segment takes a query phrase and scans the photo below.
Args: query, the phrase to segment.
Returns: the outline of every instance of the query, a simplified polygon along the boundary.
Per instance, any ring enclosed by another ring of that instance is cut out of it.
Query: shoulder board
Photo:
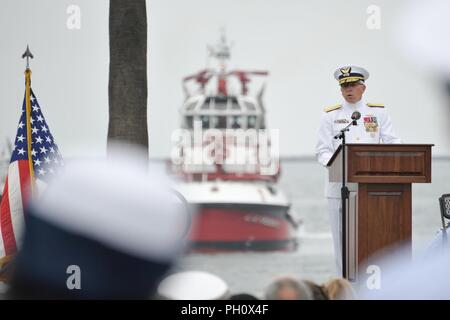
[[[325,107],[324,110],[326,112],[330,112],[341,108],[343,106],[340,104],[335,104],[337,105],[333,105]]]
[[[377,104],[367,103],[367,106],[372,107],[384,108],[385,107],[384,104]]]

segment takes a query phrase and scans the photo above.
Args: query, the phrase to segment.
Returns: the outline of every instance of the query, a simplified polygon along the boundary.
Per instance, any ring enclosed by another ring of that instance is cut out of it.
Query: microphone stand
[[[347,216],[346,218],[347,210],[347,201],[349,198],[349,190],[346,185],[346,142],[345,133],[350,130],[350,126],[357,125],[357,119],[352,119],[351,123],[344,128],[340,130],[340,133],[333,138],[342,140],[341,147],[342,145],[342,177],[341,198],[342,204],[341,208],[342,212],[342,274],[343,278],[347,278],[347,269],[346,261],[347,251],[346,234],[346,230]]]

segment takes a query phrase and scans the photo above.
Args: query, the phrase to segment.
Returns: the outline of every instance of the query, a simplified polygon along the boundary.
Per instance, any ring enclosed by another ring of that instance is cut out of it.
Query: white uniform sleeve
[[[392,125],[391,119],[388,113],[384,110],[383,110],[381,119],[380,128],[380,137],[383,143],[388,144],[402,143],[401,139],[400,138],[395,132]]]
[[[326,166],[328,162],[331,158],[334,152],[333,143],[333,130],[331,117],[327,113],[322,117],[318,133],[318,138],[316,146],[316,156],[318,161],[321,165]]]

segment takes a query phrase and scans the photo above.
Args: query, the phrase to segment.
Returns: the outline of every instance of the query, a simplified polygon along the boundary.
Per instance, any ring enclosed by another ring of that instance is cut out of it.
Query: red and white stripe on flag
[[[35,177],[44,182],[56,173],[56,169],[63,165],[63,161],[58,148],[50,131],[46,122],[40,106],[31,88],[29,88],[30,99],[27,102],[27,89],[23,100],[22,111],[18,126],[14,147],[12,151],[10,163],[0,206],[0,259],[15,254],[20,246],[24,229],[25,219],[24,213],[31,194],[30,177],[32,177],[33,182],[38,181]],[[27,108],[27,103],[29,103],[29,112],[26,112]],[[29,86],[29,79],[27,79],[27,86]]]
[[[30,179],[29,164],[27,160],[17,160],[10,163],[1,201],[0,210],[0,231],[1,235],[0,240],[0,257],[8,256],[16,253],[22,237],[25,222],[24,209],[30,197]]]

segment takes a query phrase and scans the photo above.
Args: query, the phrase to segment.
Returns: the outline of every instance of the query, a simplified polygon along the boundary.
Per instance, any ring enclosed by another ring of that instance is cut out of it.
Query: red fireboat
[[[249,95],[249,84],[252,76],[267,77],[268,71],[259,71],[227,70],[227,61],[230,57],[230,47],[223,34],[219,43],[213,47],[209,47],[210,56],[216,64],[216,68],[208,68],[183,79],[183,86],[186,96],[180,111],[181,119],[181,127],[174,141],[177,145],[176,149],[169,164],[170,172],[178,178],[178,190],[195,209],[189,236],[192,251],[254,251],[293,250],[297,247],[296,230],[299,222],[291,212],[291,203],[277,185],[280,174],[280,166],[273,132],[266,129],[265,110],[262,100],[265,85],[261,85],[255,96]]]

